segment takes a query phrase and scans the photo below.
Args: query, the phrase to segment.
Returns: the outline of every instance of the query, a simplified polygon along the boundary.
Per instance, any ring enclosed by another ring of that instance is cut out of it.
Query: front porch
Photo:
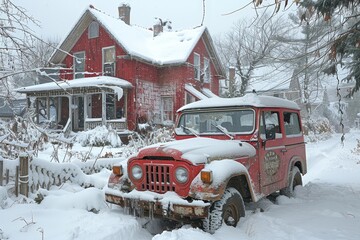
[[[63,129],[66,125],[73,131],[79,131],[92,129],[98,126],[104,125],[113,129],[120,133],[128,131],[127,122],[127,98],[128,90],[133,86],[128,82],[118,78],[103,76],[97,77],[83,78],[66,81],[54,82],[36,85],[18,89],[16,90],[21,93],[26,93],[28,101],[28,107],[33,109],[35,114],[34,119],[38,124],[47,126],[54,129]]]

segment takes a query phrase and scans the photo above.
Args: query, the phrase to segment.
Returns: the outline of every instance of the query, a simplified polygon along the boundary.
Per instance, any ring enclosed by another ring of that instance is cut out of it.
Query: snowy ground
[[[59,189],[42,192],[47,196],[40,205],[33,203],[29,200],[8,198],[5,187],[0,187],[0,240],[7,239],[80,239],[137,239],[170,240],[199,239],[206,240],[229,239],[307,239],[313,240],[322,239],[360,239],[360,156],[352,152],[355,148],[360,135],[360,131],[352,131],[346,135],[345,146],[340,145],[340,135],[334,135],[331,139],[316,143],[307,143],[308,173],[304,178],[305,187],[296,188],[296,198],[290,199],[281,195],[273,202],[266,199],[258,203],[266,211],[252,210],[247,210],[246,216],[236,228],[224,226],[212,235],[186,225],[179,229],[170,231],[159,231],[156,224],[146,224],[146,220],[127,215],[118,207],[110,206],[104,202],[103,191],[93,188],[84,189],[73,185],[64,185]]]

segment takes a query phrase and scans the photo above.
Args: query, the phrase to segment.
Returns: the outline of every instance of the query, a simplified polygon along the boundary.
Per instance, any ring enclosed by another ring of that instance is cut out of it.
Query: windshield
[[[176,129],[175,130],[177,135],[219,134],[224,134],[224,131],[229,133],[236,134],[247,134],[251,133],[254,129],[254,111],[250,109],[244,109],[240,110],[224,110],[196,112],[183,113],[181,116]]]

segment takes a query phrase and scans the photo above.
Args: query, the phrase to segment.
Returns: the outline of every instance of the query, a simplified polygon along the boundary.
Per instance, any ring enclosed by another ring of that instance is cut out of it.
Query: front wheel
[[[280,190],[280,194],[284,195],[288,197],[294,197],[294,190],[296,186],[302,186],[302,178],[301,173],[298,167],[294,166],[289,174],[289,182],[287,187],[283,189]]]
[[[226,225],[236,227],[237,223],[239,222],[240,218],[245,216],[245,209],[243,200],[241,195],[235,188],[229,187],[225,191],[222,197],[219,201],[214,202],[210,208],[209,212],[208,217],[203,220],[203,228],[205,232],[213,233],[220,228],[223,221]]]

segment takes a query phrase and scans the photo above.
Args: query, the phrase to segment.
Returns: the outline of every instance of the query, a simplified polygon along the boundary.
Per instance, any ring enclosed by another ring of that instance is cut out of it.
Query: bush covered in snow
[[[83,146],[104,146],[109,145],[113,147],[117,147],[121,146],[121,141],[115,130],[109,129],[105,126],[99,126],[94,129],[90,130],[89,130],[79,133],[76,134],[75,141],[80,143]]]
[[[173,140],[173,130],[172,128],[168,128],[162,127],[164,128],[156,128],[158,129],[149,128],[148,127],[146,131],[136,132],[135,132],[129,136],[129,143],[127,147],[128,148],[125,148],[123,153],[123,157],[127,157],[137,152],[139,149],[149,145],[159,143],[168,142]]]
[[[334,131],[328,119],[323,117],[320,117],[316,118],[312,118],[304,120],[303,121],[303,129],[305,136],[306,140],[310,142],[314,142],[320,140],[324,140],[330,138],[332,134]]]

